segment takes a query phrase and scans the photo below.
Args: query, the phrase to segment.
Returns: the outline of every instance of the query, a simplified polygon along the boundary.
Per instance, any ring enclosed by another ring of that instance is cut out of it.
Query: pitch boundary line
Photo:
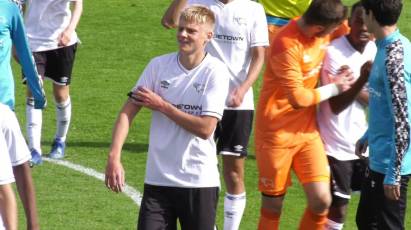
[[[46,157],[43,157],[43,161],[44,160],[51,163],[59,165],[64,166],[73,170],[87,175],[95,178],[104,182],[105,180],[105,175],[91,168],[90,168],[77,164],[64,160],[57,160]],[[139,191],[134,188],[133,187],[126,184],[123,192],[126,196],[130,197],[136,205],[140,206],[141,205],[142,195]]]

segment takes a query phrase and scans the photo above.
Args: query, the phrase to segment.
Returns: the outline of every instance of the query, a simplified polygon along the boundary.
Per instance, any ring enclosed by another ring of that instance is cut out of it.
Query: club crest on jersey
[[[160,87],[166,89],[168,89],[170,85],[170,83],[168,81],[164,80],[160,82]]]
[[[196,90],[198,92],[196,93],[200,93],[204,92],[205,88],[205,84],[198,83],[194,83],[193,86]]]
[[[233,20],[235,22],[239,25],[242,26],[246,26],[247,24],[246,19],[241,17],[234,17]]]

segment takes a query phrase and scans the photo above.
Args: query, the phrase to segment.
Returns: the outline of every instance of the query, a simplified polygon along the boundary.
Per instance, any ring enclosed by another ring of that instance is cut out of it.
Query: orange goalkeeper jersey
[[[331,40],[347,33],[348,31],[348,25],[344,24],[331,34],[323,37],[319,37],[309,38],[305,36],[297,24],[297,19],[293,19],[289,24],[279,31],[272,44],[265,71],[256,114],[256,130],[255,132],[256,144],[262,144],[266,143],[271,146],[282,147],[291,147],[316,138],[319,134],[317,130],[316,119],[316,104],[320,102],[320,97],[319,93],[316,89],[322,65],[322,62],[327,46]]]

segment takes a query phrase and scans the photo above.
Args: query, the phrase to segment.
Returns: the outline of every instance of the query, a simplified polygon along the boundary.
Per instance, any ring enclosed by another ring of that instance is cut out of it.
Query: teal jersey
[[[385,174],[384,184],[397,184],[401,176],[411,174],[410,122],[411,120],[411,45],[408,39],[401,35],[399,29],[385,38],[376,41],[377,48],[377,52],[370,75],[369,82],[369,128],[363,140],[367,138],[369,146],[369,154],[370,168],[374,171]]]
[[[12,47],[14,44],[17,55],[30,89],[34,97],[36,108],[43,108],[45,105],[45,98],[40,79],[39,79],[30,50],[28,46],[27,40],[21,15],[19,10],[15,3],[9,0],[0,0],[0,102],[7,105],[12,109],[14,109],[15,102],[14,91],[14,82],[11,67],[11,61]]]

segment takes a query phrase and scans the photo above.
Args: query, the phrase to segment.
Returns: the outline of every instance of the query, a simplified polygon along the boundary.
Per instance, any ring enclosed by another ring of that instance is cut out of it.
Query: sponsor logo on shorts
[[[59,80],[61,80],[61,83],[66,83],[70,80],[69,79],[68,77],[63,77]]]
[[[241,145],[237,145],[235,146],[234,147],[235,151],[239,152],[243,150],[244,147]]]
[[[262,177],[260,180],[261,183],[264,187],[269,188],[274,188],[274,182],[273,180],[268,178]]]

